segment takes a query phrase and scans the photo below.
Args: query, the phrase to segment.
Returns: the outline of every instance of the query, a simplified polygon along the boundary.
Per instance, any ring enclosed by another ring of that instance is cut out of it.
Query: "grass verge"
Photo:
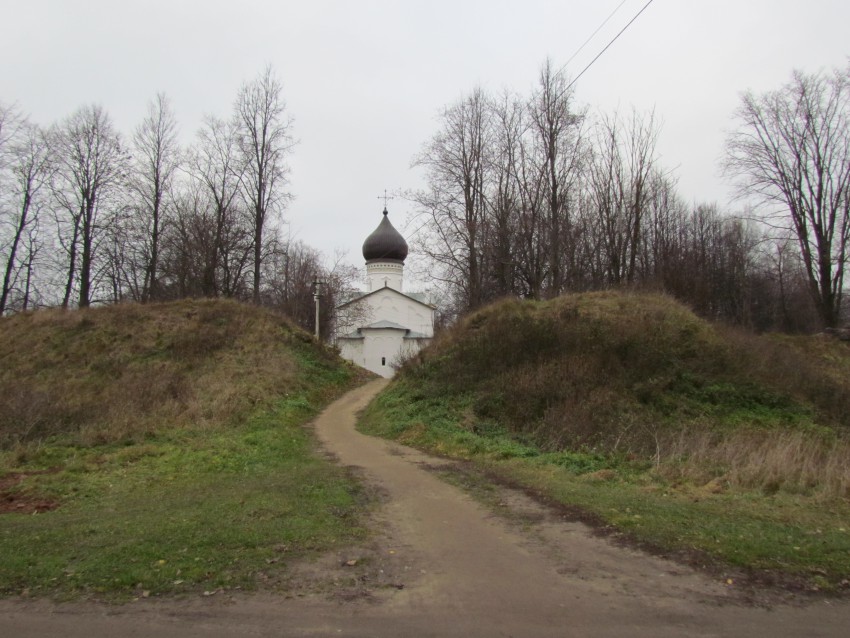
[[[286,562],[312,551],[325,550],[362,539],[365,533],[361,514],[366,496],[346,472],[317,456],[311,437],[301,424],[316,413],[317,407],[303,394],[281,401],[275,408],[255,414],[240,426],[201,431],[184,428],[152,434],[143,444],[78,447],[53,444],[45,446],[15,470],[22,472],[52,468],[51,472],[28,476],[18,489],[61,504],[56,510],[34,514],[8,514],[0,517],[0,594],[56,595],[62,598],[93,594],[116,599],[179,592],[252,589],[260,585],[286,587]]]
[[[622,534],[628,540],[723,574],[727,577],[814,591],[836,592],[850,588],[850,507],[844,499],[829,499],[801,492],[750,490],[714,479],[702,484],[681,476],[675,478],[650,461],[625,455],[575,451],[547,451],[529,442],[520,442],[504,430],[471,417],[475,397],[462,395],[440,398],[423,398],[421,385],[400,378],[375,399],[365,412],[360,424],[363,431],[395,440],[443,456],[467,460],[481,470],[568,507],[580,509],[583,519]]]

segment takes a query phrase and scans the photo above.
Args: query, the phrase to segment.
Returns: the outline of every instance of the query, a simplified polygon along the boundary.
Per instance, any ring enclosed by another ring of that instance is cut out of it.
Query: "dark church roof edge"
[[[436,308],[436,306],[416,297],[424,297],[424,293],[414,293],[408,294],[391,287],[382,287],[375,290],[360,294],[336,306],[338,308],[340,308],[364,299],[369,296],[383,292],[391,291],[400,295],[417,303],[432,309]]]

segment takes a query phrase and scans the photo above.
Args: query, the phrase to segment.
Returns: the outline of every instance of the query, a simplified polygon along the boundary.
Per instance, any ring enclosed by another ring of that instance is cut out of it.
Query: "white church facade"
[[[392,377],[395,371],[395,364],[426,346],[433,337],[434,309],[424,294],[403,292],[403,270],[408,251],[407,243],[390,222],[385,206],[382,220],[374,232],[367,237],[363,245],[363,256],[366,262],[367,290],[338,306],[334,340],[342,357],[384,377]]]

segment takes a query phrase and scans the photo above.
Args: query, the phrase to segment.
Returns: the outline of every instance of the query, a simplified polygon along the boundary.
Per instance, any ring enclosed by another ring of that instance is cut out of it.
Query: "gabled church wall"
[[[340,356],[344,359],[348,360],[362,367],[365,367],[365,359],[363,353],[363,340],[353,340],[347,339],[339,341],[340,352]]]
[[[432,333],[433,322],[431,318],[431,311],[425,307],[411,304],[407,309],[407,316],[402,324],[417,332],[428,335]]]
[[[368,304],[369,310],[367,314],[372,320],[359,322],[358,327],[375,321],[384,320],[396,323],[416,332],[431,335],[433,330],[432,311],[426,307],[412,300],[393,293],[373,295],[365,298],[361,303]]]
[[[363,366],[373,372],[387,378],[392,377],[395,371],[392,365],[398,361],[404,345],[403,332],[398,330],[388,329],[374,329],[365,331],[365,337],[363,341]]]

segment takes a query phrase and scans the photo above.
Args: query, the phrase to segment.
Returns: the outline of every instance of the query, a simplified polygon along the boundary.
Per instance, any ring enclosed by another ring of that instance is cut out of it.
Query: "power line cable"
[[[591,61],[570,83],[566,88],[565,91],[569,90],[578,80],[607,50],[649,6],[655,0],[649,0],[637,13]]]
[[[576,57],[595,36],[599,32],[627,1],[628,0],[622,0],[596,29],[562,66],[564,68]]]

